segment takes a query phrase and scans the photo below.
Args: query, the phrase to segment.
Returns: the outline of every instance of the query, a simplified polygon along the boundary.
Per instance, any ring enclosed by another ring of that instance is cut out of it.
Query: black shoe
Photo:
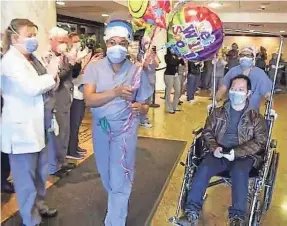
[[[182,105],[183,103],[183,101],[179,101],[178,105]]]
[[[157,108],[161,106],[158,104],[150,104],[149,107],[152,108]]]
[[[235,218],[230,218],[229,220],[229,224],[227,225],[232,226],[244,226],[244,220],[238,217],[233,217]]]
[[[84,159],[84,155],[83,155],[79,153],[75,153],[77,154],[69,155],[69,154],[65,157],[68,159],[76,160],[80,160]]]
[[[8,182],[4,182],[4,184],[2,181],[1,188],[1,193],[4,193],[11,194],[15,193],[14,185],[11,183],[7,181]]]
[[[87,152],[87,150],[85,149],[83,149],[79,147],[78,146],[77,151],[79,154],[84,154],[84,156]]]
[[[68,171],[61,168],[61,169],[54,173],[55,174],[50,174],[57,177],[62,178],[68,175],[69,172]]]
[[[39,211],[40,215],[44,218],[52,218],[56,217],[58,213],[56,209],[47,209],[49,210]]]
[[[178,223],[180,224],[178,225],[185,226],[196,226],[198,221],[199,216],[198,215],[195,211],[190,211],[192,212],[186,212],[184,216],[180,217]]]
[[[76,168],[76,164],[72,163],[67,163],[61,166],[63,167],[60,169],[67,170],[71,170],[75,168]]]

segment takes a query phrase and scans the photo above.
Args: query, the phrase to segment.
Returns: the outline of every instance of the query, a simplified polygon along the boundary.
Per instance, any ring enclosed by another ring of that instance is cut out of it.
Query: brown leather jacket
[[[254,167],[258,168],[262,162],[265,151],[268,136],[266,124],[264,119],[260,113],[254,110],[249,109],[247,103],[239,123],[238,129],[239,147],[234,148],[235,154],[235,158],[243,158],[247,156],[250,156],[254,158]],[[222,107],[215,109],[213,113],[207,118],[206,122],[205,127],[202,134],[206,146],[210,151],[214,151],[219,145],[227,129],[229,114],[231,106],[230,102],[226,102]]]

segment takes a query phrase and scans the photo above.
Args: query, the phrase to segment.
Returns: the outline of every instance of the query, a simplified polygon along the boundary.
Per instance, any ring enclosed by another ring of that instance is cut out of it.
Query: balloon
[[[143,20],[144,19],[139,19],[133,18],[131,21],[134,31],[140,30],[143,29],[148,29],[152,26],[150,25]]]
[[[168,30],[168,42],[167,47],[169,47],[172,52],[185,59],[191,61],[203,61],[212,58],[217,52],[221,46],[223,41],[223,30],[222,23],[218,16],[207,8],[205,7],[197,6],[190,3],[185,4],[175,13]]]
[[[128,0],[128,5],[129,11],[132,17],[136,19],[142,19],[147,23],[151,25],[157,26],[161,28],[167,28],[167,15],[171,10],[171,0]]]

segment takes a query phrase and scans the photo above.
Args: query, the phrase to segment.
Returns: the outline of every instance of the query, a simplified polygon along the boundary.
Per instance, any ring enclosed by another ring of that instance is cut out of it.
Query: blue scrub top
[[[251,79],[252,92],[251,96],[249,98],[249,107],[253,109],[259,110],[260,106],[261,100],[266,94],[271,92],[272,88],[272,82],[263,70],[255,66],[251,70],[249,75],[250,81]],[[223,84],[228,88],[230,87],[230,83],[232,79],[238,75],[243,73],[241,66],[236,66],[232,68],[231,68],[225,76],[224,79]]]
[[[122,67],[119,71],[115,73],[110,62],[106,57],[94,63],[89,64],[84,73],[83,78],[83,84],[95,84],[97,92],[99,93],[107,91],[121,85],[125,85],[129,86],[132,85],[132,81],[133,77],[137,70],[137,67],[133,63],[128,60],[126,60]],[[118,97],[103,106],[92,108],[93,116],[96,121],[104,117],[109,121],[122,121],[126,120],[131,112],[131,110],[128,106],[129,103],[121,97]],[[134,91],[133,101],[144,103],[153,94],[152,88],[149,82],[148,77],[144,71],[142,71],[140,79],[140,87]]]

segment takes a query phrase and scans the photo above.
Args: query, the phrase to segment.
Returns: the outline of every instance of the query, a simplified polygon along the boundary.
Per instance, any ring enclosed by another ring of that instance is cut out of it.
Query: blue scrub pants
[[[236,216],[241,217],[239,218],[244,219],[246,214],[247,208],[248,191],[249,177],[249,173],[252,168],[254,160],[250,157],[246,157],[241,159],[238,159],[232,162],[224,158],[219,159],[215,157],[211,154],[208,154],[204,160],[203,160],[195,174],[191,189],[188,195],[186,206],[186,211],[194,211],[198,213],[198,216],[202,208],[203,204],[203,197],[208,186],[210,181],[211,177],[215,176],[221,172],[228,170],[230,173],[232,185],[232,205],[229,209],[229,218]]]
[[[22,154],[9,154],[10,163],[11,167],[11,172],[15,188],[20,213],[23,220],[23,224],[27,226],[35,226],[41,222],[41,217],[38,210],[46,210],[49,208],[44,204],[44,200],[46,193],[46,187],[45,187],[48,174],[48,170],[47,149],[45,148],[40,152],[36,153]]]
[[[137,139],[138,118],[136,119],[130,131],[115,137],[110,142],[110,137],[102,129],[94,119],[93,124],[93,144],[97,167],[100,174],[103,185],[108,194],[108,208],[105,220],[105,226],[126,226],[126,219],[128,211],[128,204],[131,192],[132,186],[131,180],[133,180]],[[124,146],[123,142],[123,138],[126,138],[127,150],[125,161],[125,165],[129,170],[129,178],[126,174],[126,170],[121,165],[123,153],[122,147]],[[125,121],[118,121],[114,122],[109,122],[111,127],[112,131],[120,131]]]

